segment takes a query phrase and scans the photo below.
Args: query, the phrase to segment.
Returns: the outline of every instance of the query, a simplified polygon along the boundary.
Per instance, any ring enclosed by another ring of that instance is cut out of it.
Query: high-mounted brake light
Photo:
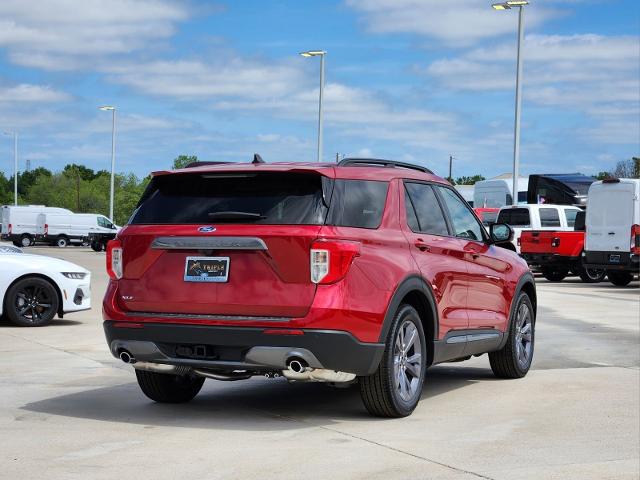
[[[360,254],[360,242],[344,240],[318,240],[313,243],[310,252],[311,282],[318,284],[330,284],[335,283],[344,278],[348,271],[354,258]]]
[[[120,240],[115,239],[108,242],[106,252],[106,267],[109,277],[114,280],[122,278],[123,274],[123,249]]]
[[[631,233],[631,246],[630,244],[632,254],[640,255],[640,225],[636,224],[632,226]]]

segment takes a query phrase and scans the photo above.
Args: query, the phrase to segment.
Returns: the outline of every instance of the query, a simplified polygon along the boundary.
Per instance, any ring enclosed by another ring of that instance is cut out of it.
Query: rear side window
[[[569,209],[565,209],[564,212],[568,227],[575,227],[576,217],[579,211],[575,210]]]
[[[328,210],[323,201],[323,177],[317,174],[305,173],[287,173],[265,172],[261,173],[221,172],[206,174],[181,174],[157,176],[151,182],[130,220],[130,224],[196,224],[245,223],[268,224],[303,224],[317,225],[323,223]]]
[[[406,183],[405,200],[405,204],[408,224],[412,231],[445,236],[449,234],[444,215],[432,187],[426,184],[410,183]]]
[[[553,208],[541,208],[539,211],[541,223],[541,227],[560,227],[560,222],[559,213],[557,209]]]
[[[530,226],[530,219],[529,210],[525,208],[512,208],[508,209],[504,209],[500,211],[497,219],[497,223],[505,223],[511,226],[516,227],[525,227],[525,228]]]
[[[333,194],[331,200],[331,206],[326,223],[330,225],[350,227],[369,228],[374,229],[379,227],[385,206],[388,187],[388,182],[378,181],[346,180],[339,179],[334,182]]]

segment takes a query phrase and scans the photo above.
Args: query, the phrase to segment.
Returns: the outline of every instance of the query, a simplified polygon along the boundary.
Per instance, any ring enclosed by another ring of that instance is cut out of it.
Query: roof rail
[[[338,163],[338,166],[372,166],[395,167],[407,168],[423,172],[423,173],[434,174],[431,170],[425,167],[419,165],[396,161],[383,159],[363,158],[345,158]]]
[[[229,164],[234,162],[218,161],[195,161],[188,164],[184,167],[182,168],[193,168],[202,166],[213,165]]]

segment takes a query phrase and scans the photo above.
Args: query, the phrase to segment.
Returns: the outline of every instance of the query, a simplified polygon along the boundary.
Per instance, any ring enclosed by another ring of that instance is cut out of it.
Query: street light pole
[[[115,159],[115,140],[116,118],[116,108],[113,106],[103,106],[98,108],[103,111],[112,111],[112,127],[111,150],[111,165],[110,188],[110,202],[109,219],[113,222],[115,222],[114,217],[114,181]]]
[[[304,57],[311,57],[320,56],[320,77],[319,96],[318,119],[318,134],[317,157],[318,162],[322,162],[323,152],[323,94],[325,79],[325,59],[326,51],[316,50],[318,51],[310,51],[299,53]]]
[[[494,4],[493,8],[497,10],[507,10],[515,7],[519,7],[518,28],[517,57],[516,88],[515,105],[514,138],[513,159],[512,205],[518,205],[518,199],[519,167],[520,145],[521,107],[522,79],[522,46],[524,35],[524,6],[528,5],[529,1],[508,1],[504,3]]]
[[[14,140],[14,205],[18,206],[18,191],[17,187],[18,183],[18,134],[15,130],[14,132],[4,132],[5,135],[12,135]]]

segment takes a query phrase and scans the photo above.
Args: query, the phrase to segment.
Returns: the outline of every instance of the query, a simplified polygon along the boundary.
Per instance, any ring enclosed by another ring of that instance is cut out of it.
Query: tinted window
[[[582,211],[578,211],[576,217],[575,216],[574,230],[577,231],[585,231],[585,222],[586,212]]]
[[[557,209],[553,208],[541,208],[539,211],[541,223],[541,227],[560,227],[560,222],[559,213]]]
[[[154,177],[142,198],[138,208],[131,217],[130,224],[195,224],[246,223],[269,224],[323,224],[326,213],[326,208],[323,202],[322,177],[315,174],[222,172],[206,174],[185,174],[163,175]]]
[[[377,228],[380,224],[386,201],[388,182],[376,181],[346,180],[336,180],[331,201],[331,206],[326,224],[332,225],[365,228]]]
[[[508,209],[504,209],[500,211],[496,223],[505,223],[513,227],[530,227],[530,219],[529,210],[525,208],[510,208]]]
[[[450,189],[442,187],[437,187],[442,194],[443,199],[448,210],[453,227],[455,236],[457,237],[480,241],[484,239],[482,232],[482,227],[470,210],[468,206],[454,193]]]
[[[482,220],[484,225],[488,226],[492,224],[496,223],[498,213],[496,212],[483,212],[481,216],[482,216]]]
[[[407,217],[410,228],[415,232],[421,232],[436,235],[449,235],[447,225],[442,211],[434,191],[431,186],[425,184],[411,183],[405,183],[406,189],[405,202],[407,210]],[[410,211],[415,208],[415,215],[417,215],[417,228],[410,223]]]
[[[100,217],[97,217],[97,222],[99,226],[105,228],[112,229],[114,228],[113,224],[106,219],[107,218],[102,217],[98,216]]]
[[[405,208],[406,212],[407,224],[413,232],[419,232],[420,228],[415,210],[412,203],[407,190],[405,188]]]
[[[576,210],[565,209],[564,212],[568,226],[573,227],[575,226],[575,222],[578,211]]]

